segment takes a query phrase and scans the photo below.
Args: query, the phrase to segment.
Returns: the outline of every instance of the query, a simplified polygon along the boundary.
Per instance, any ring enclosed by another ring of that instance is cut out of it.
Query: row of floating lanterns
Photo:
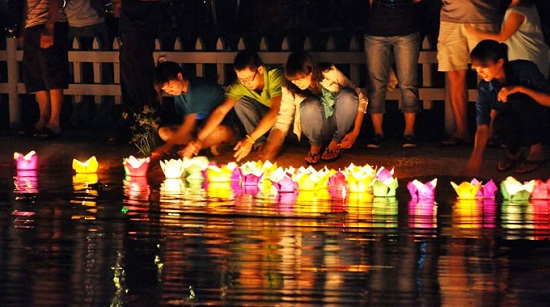
[[[388,169],[384,167],[373,167],[369,165],[357,166],[352,163],[346,168],[337,170],[325,168],[316,171],[313,167],[301,167],[297,169],[292,167],[282,168],[270,162],[250,161],[239,166],[234,161],[220,166],[202,156],[189,159],[172,159],[159,162],[166,179],[184,178],[189,182],[237,182],[245,186],[258,186],[264,189],[274,189],[279,193],[289,193],[297,190],[304,191],[313,191],[329,187],[338,190],[344,190],[348,193],[369,193],[376,197],[395,197],[399,181],[394,176],[394,169]],[[504,199],[516,201],[534,199],[550,199],[550,177],[546,182],[539,179],[521,182],[510,176],[500,183],[500,190]],[[463,182],[459,184],[450,182],[460,199],[493,199],[499,189],[492,179],[484,183],[474,178],[471,182]],[[434,199],[437,182],[437,178],[425,183],[415,179],[407,184],[407,188],[413,199]],[[137,158],[132,156],[123,159],[124,172],[129,176],[146,176],[150,162],[150,158]],[[33,170],[38,169],[38,156],[34,150],[26,154],[15,152],[14,159],[18,171]],[[73,160],[72,167],[76,174],[96,173],[99,165],[97,158],[93,156],[86,161]]]

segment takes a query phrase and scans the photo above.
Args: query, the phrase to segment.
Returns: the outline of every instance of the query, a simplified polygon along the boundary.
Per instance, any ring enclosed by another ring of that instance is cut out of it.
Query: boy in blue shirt
[[[157,147],[153,153],[153,157],[159,158],[165,153],[169,151],[175,146],[182,146],[187,144],[194,139],[197,132],[202,126],[210,114],[218,105],[224,101],[224,89],[215,82],[200,77],[184,78],[183,70],[177,63],[166,61],[158,64],[155,73],[154,82],[155,88],[168,94],[174,96],[175,115],[182,120],[180,125],[161,126],[158,132],[161,139],[166,143]],[[228,117],[228,119],[216,128],[216,132],[209,135],[203,140],[201,149],[212,147],[225,142],[234,142],[237,136],[236,125],[233,117]]]

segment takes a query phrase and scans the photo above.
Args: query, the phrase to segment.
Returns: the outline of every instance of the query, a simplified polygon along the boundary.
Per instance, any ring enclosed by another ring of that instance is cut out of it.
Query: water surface
[[[77,306],[321,306],[357,306],[378,305],[413,306],[547,306],[550,299],[550,224],[549,201],[504,202],[500,200],[457,201],[448,178],[440,178],[435,201],[412,201],[404,187],[408,180],[400,180],[397,198],[374,198],[365,194],[352,194],[335,197],[324,191],[263,195],[253,188],[237,187],[228,183],[212,184],[205,188],[190,185],[181,180],[150,178],[126,178],[120,173],[76,176],[61,172],[36,172],[32,174],[15,174],[0,178],[0,302],[2,306],[35,306],[54,305]]]

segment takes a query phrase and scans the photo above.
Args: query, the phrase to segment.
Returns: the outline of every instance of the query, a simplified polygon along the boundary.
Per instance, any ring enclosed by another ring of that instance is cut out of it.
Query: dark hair
[[[264,65],[262,61],[257,52],[247,50],[243,50],[238,53],[235,57],[233,65],[234,69],[238,71],[248,68],[253,71],[257,70],[259,67]]]
[[[298,93],[304,95],[308,95],[307,91],[300,90],[298,87],[293,84],[290,80],[300,78],[312,73],[312,82],[318,83],[323,80],[323,71],[330,67],[330,64],[320,64],[316,63],[308,52],[294,52],[289,55],[287,62],[285,66],[285,78],[286,76],[285,86],[294,94]]]
[[[496,63],[499,59],[503,59],[505,63],[508,62],[508,48],[506,44],[502,43],[492,40],[483,40],[477,44],[475,48],[471,51],[470,55],[470,59],[473,63],[475,61],[480,63],[481,65],[485,65],[491,63]]]
[[[157,64],[155,71],[154,78],[154,83],[155,87],[161,87],[168,82],[172,80],[177,80],[177,76],[180,72],[184,77],[183,70],[180,65],[174,62],[169,61],[165,61]]]

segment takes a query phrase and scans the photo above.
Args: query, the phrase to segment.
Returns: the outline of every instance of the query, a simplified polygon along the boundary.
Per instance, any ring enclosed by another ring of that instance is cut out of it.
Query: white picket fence
[[[94,95],[97,103],[103,95],[114,96],[116,102],[120,102],[120,77],[118,43],[115,39],[112,51],[100,51],[98,43],[94,41],[94,51],[81,51],[75,50],[69,52],[69,60],[73,73],[73,80],[64,94],[75,96],[75,101],[79,101],[81,95]],[[163,56],[170,60],[181,64],[195,65],[196,76],[203,76],[207,65],[214,66],[219,85],[226,86],[233,80],[227,80],[227,70],[232,68],[232,64],[237,51],[225,51],[222,41],[218,40],[215,51],[205,51],[200,39],[196,42],[195,51],[182,51],[180,41],[175,41],[174,51],[166,52],[161,50],[160,42],[156,43],[157,51],[153,55],[154,59]],[[20,94],[25,94],[25,88],[19,75],[19,69],[23,55],[22,50],[17,50],[17,38],[7,38],[7,50],[0,50],[0,62],[7,62],[7,83],[0,83],[0,94],[7,94],[9,101],[9,109],[10,127],[17,127],[20,123]],[[311,51],[318,60],[333,63],[349,76],[352,81],[361,86],[366,86],[366,78],[365,53],[360,47],[360,42],[352,37],[347,51],[335,51],[334,38],[328,38],[325,51]],[[444,74],[437,72],[437,51],[421,50],[419,58],[419,95],[425,109],[429,109],[434,101],[446,101],[446,92],[444,86],[435,86],[446,82],[436,82],[436,79],[444,78]],[[263,38],[260,43],[259,54],[266,64],[284,64],[290,52],[288,41],[283,39],[281,50],[276,52],[269,51]],[[102,63],[112,63],[114,70],[114,80],[112,84],[101,84]],[[93,66],[93,83],[82,83],[81,72],[81,63],[91,62]],[[400,93],[398,89],[387,94],[387,100],[400,100]],[[469,89],[469,100],[474,102],[476,93],[475,89]],[[311,50],[311,41],[308,37],[304,43],[304,50]],[[448,118],[453,116],[448,107],[446,111],[446,123],[453,123]],[[239,51],[246,48],[242,38],[238,46]],[[74,49],[78,49],[78,41],[73,44]],[[452,126],[445,129],[452,130]]]

